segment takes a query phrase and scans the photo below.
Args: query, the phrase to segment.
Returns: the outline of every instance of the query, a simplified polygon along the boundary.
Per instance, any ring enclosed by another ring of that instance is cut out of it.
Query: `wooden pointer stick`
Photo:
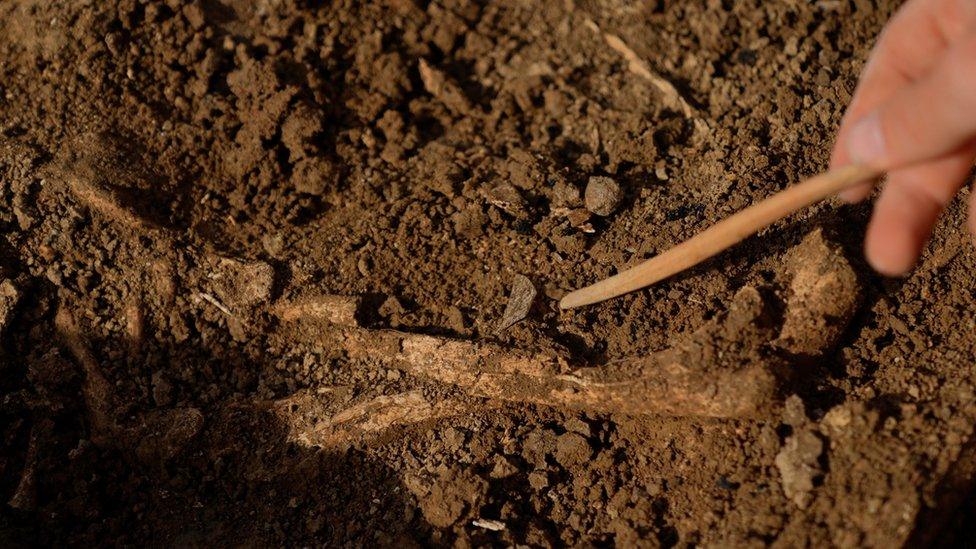
[[[817,202],[855,185],[880,177],[881,173],[869,167],[855,165],[834,170],[814,177],[786,189],[719,222],[686,241],[643,263],[607,279],[568,294],[559,302],[562,310],[600,302],[648,286],[689,268],[723,251],[787,215]]]

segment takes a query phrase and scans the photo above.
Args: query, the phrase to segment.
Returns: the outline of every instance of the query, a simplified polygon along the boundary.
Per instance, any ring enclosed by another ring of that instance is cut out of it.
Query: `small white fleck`
[[[501,531],[506,529],[506,525],[502,522],[497,520],[487,519],[475,519],[471,524],[477,527],[492,531]]]

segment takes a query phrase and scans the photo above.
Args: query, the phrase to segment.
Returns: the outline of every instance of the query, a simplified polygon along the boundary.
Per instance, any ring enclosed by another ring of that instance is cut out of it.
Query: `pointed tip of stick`
[[[854,165],[845,167],[810,178],[716,223],[693,237],[654,257],[625,271],[586,287],[567,294],[559,303],[561,309],[568,309],[601,302],[648,286],[694,266],[740,242],[765,227],[802,208],[822,200],[854,185],[878,177],[882,174],[871,167]]]
[[[588,288],[582,288],[568,294],[561,299],[559,303],[559,308],[562,310],[567,310],[583,306],[592,303],[593,301],[588,299],[585,290]]]

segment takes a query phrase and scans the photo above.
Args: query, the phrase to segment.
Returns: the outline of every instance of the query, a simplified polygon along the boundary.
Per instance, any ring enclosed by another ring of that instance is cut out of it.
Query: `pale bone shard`
[[[61,337],[71,353],[80,364],[84,374],[82,392],[89,415],[92,442],[102,445],[111,444],[119,430],[113,415],[113,388],[102,372],[81,334],[74,314],[68,308],[62,307],[56,313],[55,324]]]
[[[69,188],[77,198],[91,209],[96,211],[127,226],[135,228],[155,228],[152,224],[124,205],[117,192],[112,189],[98,186],[87,179],[69,175],[67,181]]]
[[[466,341],[387,330],[372,330],[319,324],[315,329],[297,329],[290,331],[291,337],[326,346],[337,346],[350,357],[402,369],[411,374],[458,386],[472,396],[605,413],[715,417],[761,417],[777,406],[780,367],[772,359],[756,354],[770,337],[761,298],[755,290],[748,288],[738,294],[728,315],[707,324],[683,344],[651,356],[614,362],[609,372],[599,368],[577,368],[565,357],[552,353],[511,350],[491,343]]]
[[[608,33],[603,33],[604,39],[608,46],[621,55],[628,63],[628,67],[630,71],[646,80],[660,92],[667,106],[681,113],[689,119],[695,119],[695,110],[681,95],[671,82],[650,70],[649,66],[618,36]]]
[[[145,317],[143,303],[138,298],[130,297],[126,302],[124,312],[126,333],[128,341],[130,354],[134,356],[138,355],[141,350],[143,342],[145,338]]]
[[[820,356],[837,344],[853,317],[861,301],[860,283],[855,272],[839,247],[828,242],[819,229],[807,235],[802,242],[787,254],[786,267],[790,280],[783,325],[776,344],[792,354],[813,357]]]
[[[501,531],[506,530],[507,526],[504,522],[496,520],[490,519],[476,519],[471,522],[472,526],[478,527],[486,530],[493,531]]]
[[[601,36],[610,48],[622,56],[628,62],[628,68],[631,72],[644,79],[660,93],[665,107],[678,112],[693,123],[696,132],[700,135],[707,133],[709,129],[706,121],[701,118],[695,108],[688,102],[671,82],[651,69],[649,65],[627,44],[619,37],[610,33],[603,32],[597,24],[588,16],[584,16],[583,21],[590,29]]]
[[[537,294],[537,292],[531,280],[527,277],[523,275],[516,275],[513,280],[507,304],[501,320],[495,332],[501,332],[512,326],[522,320],[528,315]]]
[[[224,314],[230,317],[234,317],[234,313],[222,303],[218,299],[212,295],[205,292],[200,292],[198,296],[212,305]]]

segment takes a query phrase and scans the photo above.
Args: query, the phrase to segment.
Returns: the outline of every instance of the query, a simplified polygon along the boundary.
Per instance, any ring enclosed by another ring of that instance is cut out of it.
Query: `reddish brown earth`
[[[826,203],[796,215],[705,264],[648,290],[581,310],[561,313],[555,303],[565,293],[650,257],[748,204],[824,168],[831,140],[870,46],[897,2],[852,0],[810,2],[451,0],[258,0],[74,1],[8,0],[0,3],[0,330],[0,539],[4,545],[267,545],[686,545],[743,544],[889,546],[941,541],[967,520],[976,462],[976,354],[973,253],[960,199],[950,206],[914,275],[885,281],[868,270],[858,251],[869,209]]]

